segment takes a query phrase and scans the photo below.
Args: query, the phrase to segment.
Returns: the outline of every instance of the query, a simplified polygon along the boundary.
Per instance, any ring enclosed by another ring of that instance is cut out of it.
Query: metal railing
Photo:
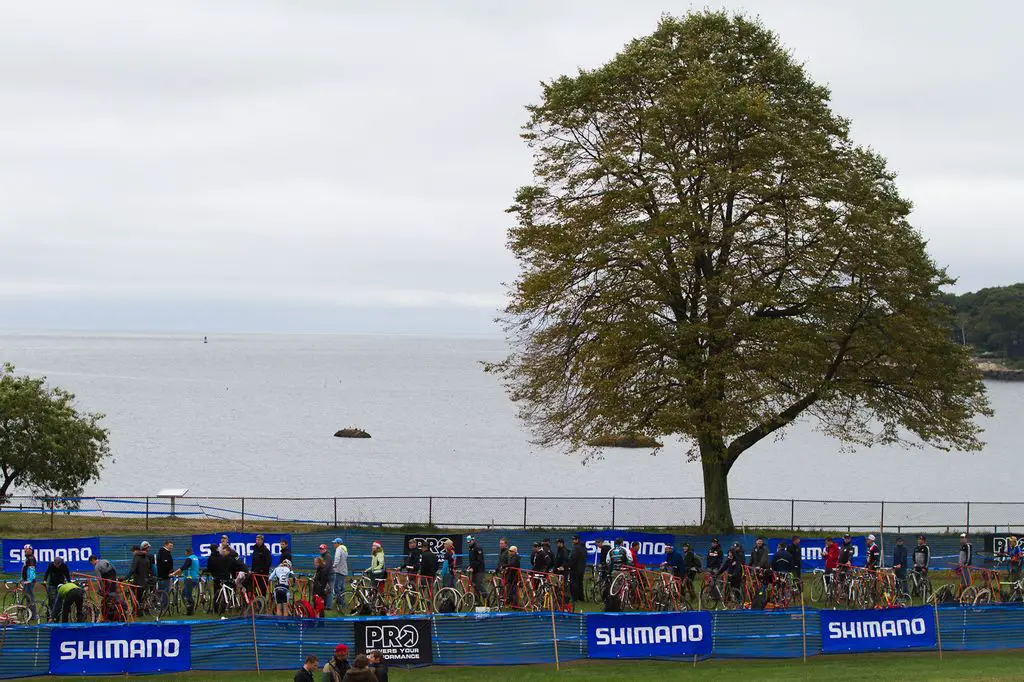
[[[48,515],[51,529],[65,517],[104,517],[124,519],[126,525],[149,526],[150,520],[166,518],[235,521],[241,525],[282,523],[327,526],[434,526],[444,528],[675,528],[700,526],[704,516],[704,497],[643,498],[637,497],[452,497],[446,496],[289,498],[281,497],[186,497],[180,498],[103,496],[72,498],[12,496],[2,502],[0,513],[24,513]],[[875,530],[915,531],[934,530],[956,531],[1018,529],[1024,525],[1024,502],[841,501],[774,498],[733,498],[730,505],[737,528],[799,529],[864,531]]]

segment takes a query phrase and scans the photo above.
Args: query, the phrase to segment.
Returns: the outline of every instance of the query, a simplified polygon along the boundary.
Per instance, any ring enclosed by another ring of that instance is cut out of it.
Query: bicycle
[[[925,572],[918,567],[914,567],[908,574],[908,585],[911,598],[917,598],[921,599],[922,603],[927,603],[932,593],[932,585]]]
[[[703,572],[704,578],[703,584],[700,594],[699,609],[704,610],[736,609],[740,605],[742,597],[738,589],[729,585],[727,573],[717,577],[709,571]]]

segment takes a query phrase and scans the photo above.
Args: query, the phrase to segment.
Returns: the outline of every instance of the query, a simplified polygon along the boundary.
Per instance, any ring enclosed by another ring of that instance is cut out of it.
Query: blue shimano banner
[[[3,540],[3,572],[20,574],[23,561],[25,545],[30,545],[33,549],[36,561],[37,576],[41,579],[49,564],[56,557],[61,557],[72,571],[91,571],[92,567],[88,560],[91,555],[99,555],[99,538],[33,539],[29,540],[7,539]]]
[[[147,673],[188,671],[191,666],[191,631],[188,625],[165,625],[132,624],[128,625],[52,628],[50,636],[50,673],[56,675],[94,675]]]
[[[219,546],[222,535],[227,535],[231,548],[238,553],[240,558],[251,567],[251,559],[252,549],[255,544],[257,534],[232,532],[221,534],[204,534],[192,536],[193,549],[200,561],[200,566],[205,568],[211,552],[211,543],[214,547]],[[279,563],[281,556],[281,539],[287,541],[290,547],[291,539],[291,534],[277,534],[263,533],[264,542],[270,549],[274,565]]]
[[[646,565],[651,564],[660,564],[665,560],[666,546],[674,543],[674,536],[670,534],[660,534],[618,530],[605,530],[603,531],[582,531],[578,533],[581,543],[585,545],[588,553],[588,562],[592,564],[598,551],[597,540],[601,539],[613,543],[616,538],[623,538],[625,546],[629,547],[634,542],[640,542],[640,551],[637,559],[639,563]]]
[[[824,556],[826,541],[822,538],[801,537],[800,541],[801,559],[801,567],[804,572],[808,571],[825,568]],[[865,566],[867,542],[865,536],[855,536],[850,539],[854,549],[854,554],[852,562],[854,566]],[[765,539],[770,549],[770,556],[774,555],[778,542],[784,542],[787,546],[791,543],[789,538]],[[836,537],[837,545],[842,546],[842,537]],[[750,550],[748,546],[746,550],[748,556]]]
[[[710,611],[630,614],[614,614],[590,613],[586,615],[589,658],[648,658],[711,655],[713,646],[713,627]]]
[[[932,606],[914,607],[867,611],[821,610],[820,616],[823,653],[839,653],[896,650],[911,648],[934,647],[936,643],[935,616]]]

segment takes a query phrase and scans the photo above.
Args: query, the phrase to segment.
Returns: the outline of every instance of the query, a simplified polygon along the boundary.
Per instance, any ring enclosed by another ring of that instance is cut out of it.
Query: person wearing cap
[[[707,553],[707,562],[706,560],[707,569],[716,573],[721,567],[723,559],[722,549],[718,538],[713,538],[709,549]]]
[[[148,592],[150,579],[152,576],[152,565],[148,554],[149,542],[144,542],[137,549],[133,550],[133,556],[131,565],[129,571],[129,577],[134,584],[135,595],[138,606],[138,615],[142,615],[143,604],[145,603],[145,597]]]
[[[321,682],[342,682],[346,672],[351,668],[348,659],[349,649],[346,644],[341,643],[336,646],[333,657],[324,665],[322,673]]]
[[[824,584],[829,587],[834,573],[839,564],[839,549],[838,545],[833,537],[826,538],[826,545],[823,553],[824,563]]]
[[[896,579],[897,589],[904,594],[909,594],[907,582],[907,576],[908,554],[907,549],[904,545],[904,541],[902,537],[897,537],[896,545],[893,551],[893,567]]]
[[[574,535],[572,539],[572,549],[570,553],[569,561],[570,595],[573,602],[582,602],[584,599],[584,578],[587,562],[587,555],[586,546],[582,543],[579,535]]]
[[[415,538],[409,538],[407,545],[408,552],[406,556],[402,568],[402,572],[410,574],[418,574],[420,564],[422,557],[422,552],[419,541]]]
[[[543,538],[542,551],[545,555],[546,571],[551,572],[554,568],[554,554],[551,548],[551,542],[549,538]]]
[[[70,572],[67,565],[61,556],[55,556],[48,566],[43,577],[43,583],[45,587],[47,596],[47,602],[50,608],[51,621],[56,622],[60,613],[59,587],[71,580]]]
[[[970,585],[970,579],[968,567],[972,566],[973,556],[973,549],[966,533],[960,534],[960,545],[956,571],[964,588]]]
[[[611,571],[621,570],[630,563],[630,559],[628,550],[624,545],[624,540],[621,538],[615,538],[614,545],[607,555],[606,562]]]
[[[930,550],[925,535],[919,535],[917,539],[917,543],[912,554],[913,569],[918,575],[919,580],[916,582],[920,583],[927,579],[930,560]]]
[[[420,542],[416,542],[421,551],[419,567],[419,574],[421,578],[426,580],[428,586],[431,585],[438,572],[439,562],[437,554],[428,547],[424,548]]]
[[[684,574],[684,563],[682,554],[676,551],[673,544],[669,543],[665,547],[665,559],[662,564],[662,568],[666,568],[670,570],[673,576],[681,579]]]
[[[540,573],[547,572],[549,568],[547,561],[547,554],[543,549],[541,542],[534,542],[533,547],[533,551],[531,557],[531,570]]]
[[[294,576],[291,565],[290,559],[283,559],[279,565],[274,569],[270,576],[270,583],[274,592],[275,613],[280,617],[287,616],[286,610],[290,594],[290,588],[294,580]]]
[[[486,589],[485,584],[486,571],[485,566],[485,557],[484,552],[473,535],[467,535],[467,540],[469,549],[468,560],[468,568],[477,604],[482,606],[485,602]]]
[[[557,575],[561,575],[564,581],[568,581],[569,557],[563,538],[556,539],[556,547],[553,558],[553,572]]]
[[[186,605],[186,615],[193,615],[195,606],[194,599],[194,590],[199,581],[199,574],[200,570],[198,557],[194,553],[191,545],[187,551],[186,556],[180,568],[170,574],[173,576],[182,576],[184,580],[183,591],[183,598]],[[263,593],[265,594],[266,590],[264,585]]]
[[[682,544],[682,549],[684,576],[684,587],[693,597],[694,582],[698,573],[700,573],[702,568],[700,559],[693,550],[689,542]]]
[[[509,547],[508,562],[503,572],[502,576],[505,593],[505,602],[511,606],[518,606],[518,597],[520,582],[521,558],[518,552],[518,547],[513,545]]]
[[[877,570],[880,566],[881,550],[876,542],[876,538],[874,534],[869,534],[867,538],[867,548],[866,553],[865,568],[869,570]]]
[[[157,586],[159,590],[167,591],[170,584],[170,575],[173,570],[173,550],[174,544],[172,540],[167,539],[158,551],[156,558],[156,566]]]
[[[332,542],[334,548],[332,565],[330,571],[332,578],[332,589],[336,607],[339,611],[343,610],[344,602],[344,596],[349,573],[348,560],[348,551],[341,537],[335,537]]]

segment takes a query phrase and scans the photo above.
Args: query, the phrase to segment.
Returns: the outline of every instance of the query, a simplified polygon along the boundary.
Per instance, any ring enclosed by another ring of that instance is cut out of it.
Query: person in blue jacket
[[[679,552],[675,550],[673,545],[669,544],[666,547],[665,561],[663,562],[662,566],[670,569],[676,578],[682,578],[684,571],[684,564],[683,557]]]

